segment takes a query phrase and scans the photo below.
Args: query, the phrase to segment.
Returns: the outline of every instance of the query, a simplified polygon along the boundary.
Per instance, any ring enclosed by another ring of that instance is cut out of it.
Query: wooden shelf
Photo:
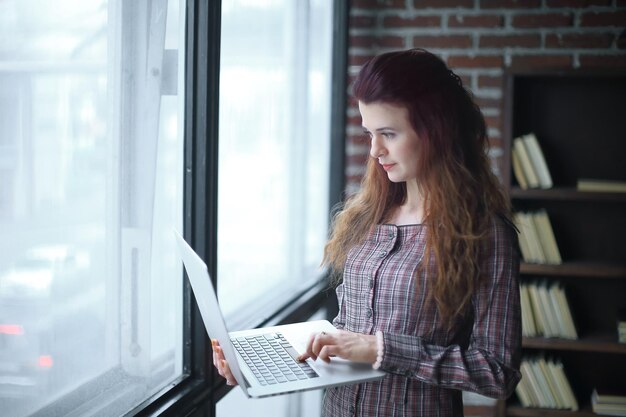
[[[521,274],[549,276],[572,277],[590,277],[607,278],[626,279],[626,265],[620,265],[595,262],[565,262],[558,265],[523,263],[519,266]]]
[[[519,406],[511,406],[506,409],[507,416],[522,417],[598,417],[598,414],[593,413],[590,408],[586,408],[578,411],[537,408],[527,408]]]
[[[538,200],[570,201],[593,202],[626,202],[626,193],[612,192],[588,192],[578,191],[574,188],[568,187],[558,187],[547,189],[523,189],[519,187],[512,187],[510,190],[510,197],[513,199]]]
[[[530,338],[524,337],[522,342],[523,348],[534,349],[563,350],[607,353],[622,354],[626,355],[626,344],[618,343],[615,335],[589,335],[589,336],[574,340],[555,338]]]
[[[581,178],[599,178],[625,181],[622,159],[626,149],[625,133],[626,108],[622,105],[626,87],[626,76],[618,75],[574,72],[560,73],[517,73],[513,70],[505,73],[504,89],[503,160],[502,179],[512,206],[519,211],[547,210],[564,263],[557,265],[522,263],[520,269],[523,280],[544,279],[566,286],[568,303],[581,337],[577,340],[554,338],[522,338],[522,354],[532,356],[542,349],[562,364],[577,401],[583,408],[579,411],[523,407],[513,398],[506,401],[501,416],[536,417],[598,417],[592,411],[589,398],[593,389],[602,385],[619,387],[626,372],[626,345],[617,342],[616,312],[625,307],[624,296],[626,289],[626,247],[623,240],[626,233],[626,192],[597,192],[576,190],[576,183]],[[532,132],[538,137],[555,186],[549,189],[522,189],[517,184],[512,165],[513,139]]]

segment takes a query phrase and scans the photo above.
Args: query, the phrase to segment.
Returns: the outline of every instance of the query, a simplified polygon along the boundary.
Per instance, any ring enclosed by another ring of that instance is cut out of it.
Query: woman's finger
[[[314,360],[318,358],[322,349],[325,345],[333,343],[332,335],[325,332],[321,332],[315,336],[312,346],[312,351],[314,356]]]
[[[308,339],[306,348],[305,352],[301,354],[298,358],[299,361],[304,361],[309,358],[316,359],[316,357],[313,352],[312,350],[312,346],[316,336],[316,334],[311,334]]]
[[[331,363],[331,357],[336,356],[337,356],[338,347],[335,345],[324,345],[321,350],[318,357],[322,360],[327,363]]]
[[[222,364],[224,375],[222,375],[226,378],[227,384],[227,385],[234,386],[232,385],[237,385],[237,383],[231,371],[227,361],[223,359]]]

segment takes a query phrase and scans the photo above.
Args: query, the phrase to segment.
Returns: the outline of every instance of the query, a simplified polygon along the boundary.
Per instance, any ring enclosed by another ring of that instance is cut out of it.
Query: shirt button
[[[380,251],[379,254],[380,257],[383,258],[387,255],[387,252],[385,251]]]
[[[369,281],[369,288],[372,289],[373,289],[374,285],[374,282],[371,278]]]
[[[366,314],[368,318],[372,317],[372,310],[368,308],[366,312]]]
[[[355,407],[354,406],[350,406],[349,408],[349,412],[352,413],[356,412],[355,411]]]
[[[391,240],[392,239],[394,238],[394,234],[393,232],[389,232],[388,236]]]

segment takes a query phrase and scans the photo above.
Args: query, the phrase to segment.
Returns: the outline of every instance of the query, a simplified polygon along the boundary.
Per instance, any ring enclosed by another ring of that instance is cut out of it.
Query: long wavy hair
[[[449,70],[443,61],[429,52],[419,49],[387,53],[374,57],[362,67],[353,85],[353,96],[365,104],[379,102],[407,107],[411,125],[421,140],[418,167],[418,182],[425,204],[426,247],[421,269],[435,272],[435,278],[428,280],[428,300],[435,303],[443,322],[451,325],[454,319],[465,311],[480,280],[478,259],[481,242],[489,231],[495,214],[510,219],[510,209],[499,182],[491,170],[487,153],[488,141],[485,122],[480,110],[464,87],[459,77]],[[363,241],[374,226],[390,220],[394,209],[406,201],[406,186],[404,182],[394,184],[374,158],[369,158],[359,192],[348,199],[333,217],[332,233],[325,247],[323,264],[331,267],[336,284],[340,282],[343,269],[349,250]]]

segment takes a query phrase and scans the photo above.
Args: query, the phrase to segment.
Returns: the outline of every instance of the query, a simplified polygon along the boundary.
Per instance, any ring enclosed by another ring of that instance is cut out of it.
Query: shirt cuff
[[[382,363],[384,354],[384,344],[383,335],[382,331],[377,331],[376,333],[377,345],[377,358],[376,362],[372,365],[373,369],[379,369]]]

